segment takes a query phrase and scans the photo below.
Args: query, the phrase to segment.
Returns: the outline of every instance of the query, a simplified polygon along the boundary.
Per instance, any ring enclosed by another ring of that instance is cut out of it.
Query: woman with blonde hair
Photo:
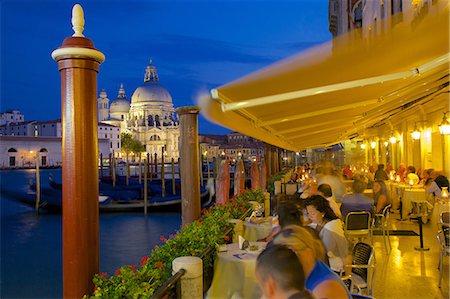
[[[326,252],[322,243],[309,229],[294,225],[286,227],[275,236],[272,243],[286,246],[296,253],[303,267],[306,278],[305,285],[308,290],[311,291],[316,298],[323,298],[334,299],[351,298],[351,295],[339,276],[335,273],[323,262],[327,260]]]

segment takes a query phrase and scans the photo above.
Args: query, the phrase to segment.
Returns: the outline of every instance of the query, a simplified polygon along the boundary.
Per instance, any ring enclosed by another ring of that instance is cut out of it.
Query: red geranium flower
[[[103,272],[98,275],[101,277],[106,278],[107,277],[107,273],[105,272]]]
[[[160,240],[164,243],[168,240],[162,235],[160,236]]]
[[[155,262],[155,267],[160,268],[163,266],[163,262],[159,261],[157,262]]]
[[[131,265],[130,268],[133,272],[137,269],[136,265]]]
[[[142,258],[140,262],[141,266],[144,266],[149,258],[151,258],[149,256],[146,256],[142,257]]]
[[[122,270],[118,269],[115,271],[115,275],[121,275],[121,271]]]
[[[229,236],[225,236],[224,239],[224,240],[228,242],[230,239],[230,237]]]

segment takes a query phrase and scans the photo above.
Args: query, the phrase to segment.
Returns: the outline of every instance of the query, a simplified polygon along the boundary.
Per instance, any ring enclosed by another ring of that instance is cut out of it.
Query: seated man
[[[349,194],[344,196],[341,209],[342,216],[344,220],[346,216],[349,212],[354,212],[367,211],[373,214],[374,210],[374,200],[371,198],[364,195],[363,194],[366,186],[365,183],[359,180],[355,180],[352,185],[353,194]]]
[[[311,299],[313,298],[310,292],[305,289],[305,275],[300,261],[295,253],[290,249],[283,245],[272,245],[266,249],[258,256],[256,264],[256,278],[265,299],[273,299],[277,298],[282,299]]]
[[[406,181],[404,181],[408,184],[412,183],[412,185],[414,185],[419,184],[420,180],[420,179],[416,173],[416,170],[414,166],[408,166],[407,171],[406,177]]]

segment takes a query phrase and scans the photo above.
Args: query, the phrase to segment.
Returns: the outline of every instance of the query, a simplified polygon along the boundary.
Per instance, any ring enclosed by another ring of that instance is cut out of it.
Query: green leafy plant
[[[231,199],[227,203],[213,206],[209,209],[204,209],[199,219],[185,226],[174,235],[169,235],[168,238],[161,236],[160,238],[164,245],[155,246],[150,255],[142,258],[140,267],[132,265],[123,266],[113,275],[109,276],[105,273],[96,274],[93,280],[95,287],[93,294],[83,298],[149,298],[172,274],[172,261],[176,258],[182,256],[198,256],[206,249],[211,246],[215,247],[229,241],[230,237],[225,234],[231,227],[227,220],[234,218],[240,218],[251,206],[250,201],[264,202],[264,194],[259,190],[253,191],[249,190],[244,193]],[[205,268],[212,266],[214,254],[206,257],[203,262]]]
[[[268,178],[266,187],[268,192],[272,194],[273,194],[275,190],[274,183],[276,181],[280,181],[285,174],[289,171],[289,169],[285,169],[275,174]]]

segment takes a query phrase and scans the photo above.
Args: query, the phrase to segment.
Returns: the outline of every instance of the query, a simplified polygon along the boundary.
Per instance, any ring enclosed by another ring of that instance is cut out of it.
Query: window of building
[[[45,148],[41,148],[39,152],[44,153],[48,152],[49,151]]]
[[[105,134],[105,138],[107,138],[107,134]]]
[[[16,161],[15,156],[10,156],[9,159],[9,166],[11,167],[15,167],[16,165]]]
[[[118,141],[117,143],[117,148],[121,147],[120,146],[120,143]]]
[[[41,166],[46,166],[47,164],[47,157],[46,156],[42,156],[41,159]]]
[[[12,152],[16,152],[18,151],[14,148],[12,148],[8,149],[9,154],[10,153]]]

